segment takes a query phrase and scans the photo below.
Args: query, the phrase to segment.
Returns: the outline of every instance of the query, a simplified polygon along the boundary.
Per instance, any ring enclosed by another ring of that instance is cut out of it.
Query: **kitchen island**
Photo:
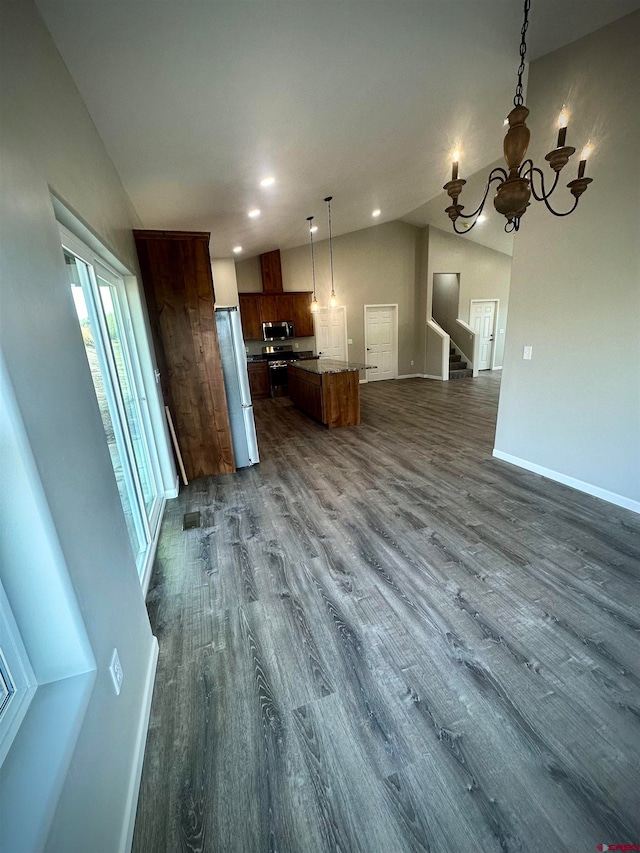
[[[292,402],[310,416],[331,428],[356,425],[360,424],[360,410],[359,385],[360,371],[367,369],[366,365],[329,359],[299,361],[288,365],[289,383],[289,394]]]

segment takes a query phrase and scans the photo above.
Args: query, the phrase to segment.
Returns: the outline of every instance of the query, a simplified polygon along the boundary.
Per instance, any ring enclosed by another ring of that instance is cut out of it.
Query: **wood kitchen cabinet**
[[[269,397],[271,393],[270,379],[268,362],[251,362],[247,364],[250,390],[252,399],[257,399]]]
[[[260,297],[261,301],[261,312],[262,322],[275,322],[281,319],[287,319],[279,316],[278,297],[275,295],[263,295]],[[262,328],[261,330],[260,338],[262,338]]]
[[[292,294],[292,316],[296,337],[309,337],[315,335],[313,316],[310,310],[310,306],[312,297],[311,293],[304,292]]]
[[[277,304],[277,311],[279,315],[276,319],[291,322],[293,321],[293,296],[290,292],[285,294],[280,294],[276,296]],[[298,335],[297,329],[294,329],[296,337]]]
[[[308,337],[314,335],[313,317],[310,311],[310,305],[312,296],[311,292],[289,292],[285,293],[239,293],[239,304],[244,336],[245,340],[263,340],[262,322],[290,321],[294,323],[295,337]]]
[[[209,232],[135,231],[134,233],[165,403],[170,409],[187,475],[191,479],[235,471],[235,465],[215,315],[213,285],[209,252]]]
[[[283,284],[281,266],[280,250],[278,249],[273,251],[260,255],[263,289],[264,293],[281,293],[283,290]]]
[[[262,340],[263,336],[262,329],[262,310],[261,306],[262,294],[239,294],[239,306],[244,338],[246,340]]]
[[[357,366],[328,360],[324,362],[306,362],[292,363],[288,365],[289,393],[292,402],[312,417],[331,428],[360,425],[359,372]]]

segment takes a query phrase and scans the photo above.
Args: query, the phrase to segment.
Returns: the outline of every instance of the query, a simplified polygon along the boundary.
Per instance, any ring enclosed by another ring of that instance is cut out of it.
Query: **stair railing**
[[[451,335],[451,340],[467,362],[469,367],[473,370],[473,377],[478,376],[479,348],[479,337],[472,327],[462,320],[456,319],[457,328],[455,336]]]
[[[432,318],[427,318],[427,349],[426,378],[448,381],[449,377],[449,357],[451,342],[450,335]]]

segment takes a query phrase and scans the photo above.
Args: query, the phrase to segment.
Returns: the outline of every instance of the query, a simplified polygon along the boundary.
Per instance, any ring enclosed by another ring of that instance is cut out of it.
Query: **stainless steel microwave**
[[[265,322],[262,324],[263,330],[263,341],[286,340],[294,337],[294,326],[292,322],[284,321],[276,321],[274,322]]]

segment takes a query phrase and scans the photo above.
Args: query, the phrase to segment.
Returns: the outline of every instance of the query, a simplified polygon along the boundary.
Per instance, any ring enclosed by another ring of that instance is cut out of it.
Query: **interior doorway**
[[[432,313],[432,317],[440,327],[450,335],[455,334],[456,328],[456,321],[459,316],[460,281],[458,273],[434,273],[433,278]]]
[[[386,305],[365,305],[365,363],[371,366],[367,373],[367,381],[377,381],[397,378],[398,372],[398,304],[388,304]]]
[[[470,325],[478,337],[478,370],[489,370],[495,368],[495,354],[496,322],[498,314],[499,300],[470,300]]]
[[[320,308],[314,317],[317,354],[321,358],[329,358],[342,361],[347,361],[347,339],[346,306],[339,306],[335,308]]]

